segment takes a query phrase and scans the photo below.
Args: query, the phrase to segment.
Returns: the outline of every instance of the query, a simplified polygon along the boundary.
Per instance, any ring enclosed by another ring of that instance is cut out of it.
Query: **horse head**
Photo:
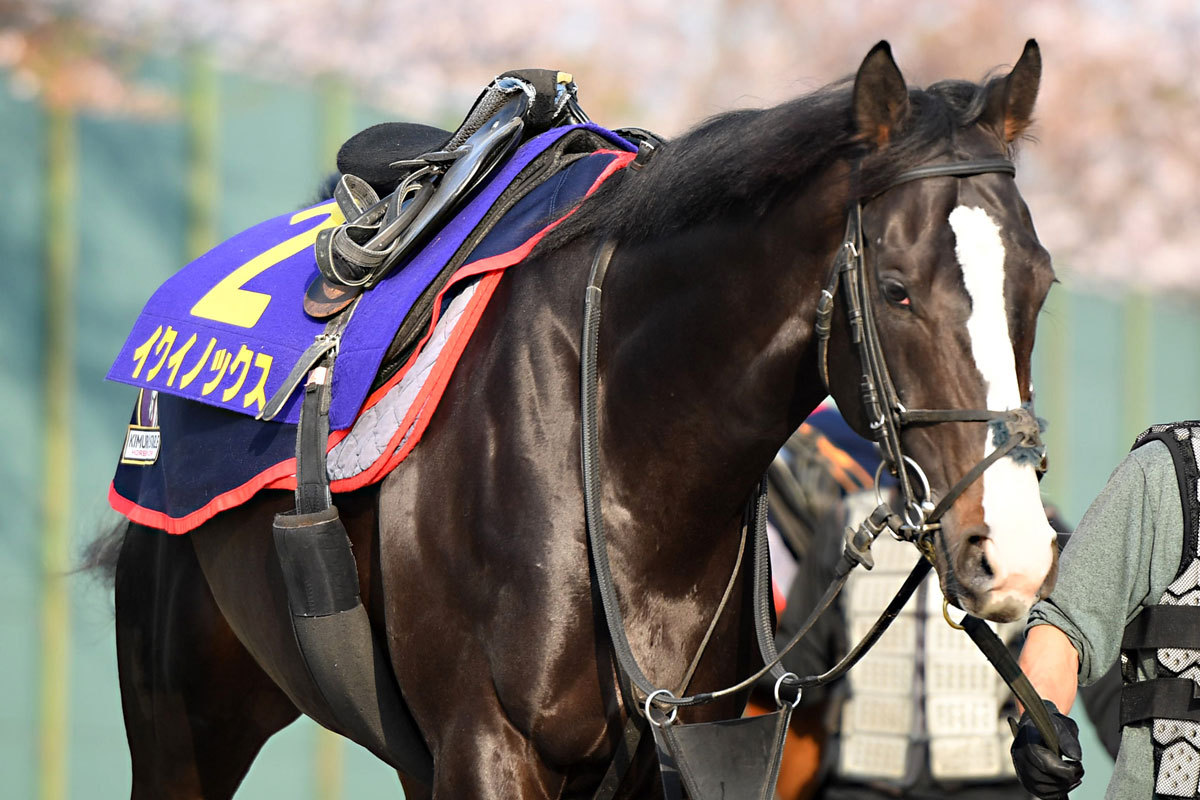
[[[1032,407],[1031,357],[1037,316],[1054,278],[1050,257],[1040,243],[1007,161],[1014,143],[1029,126],[1042,66],[1036,43],[1030,40],[1012,72],[982,85],[946,81],[921,92],[907,87],[886,43],[879,43],[862,62],[853,87],[852,115],[864,152],[851,168],[851,211],[859,210],[862,227],[847,234],[848,249],[861,248],[863,302],[885,367],[870,388],[878,402],[864,402],[864,374],[871,358],[853,339],[864,335],[852,312],[836,311],[828,356],[830,390],[857,431],[880,441],[894,471],[903,470],[914,492],[907,500],[910,522],[915,522],[939,500],[960,491],[937,525],[926,528],[927,540],[946,598],[975,615],[998,621],[1016,620],[1052,588],[1056,573],[1056,536],[1047,522],[1038,490],[1039,448],[1017,448],[972,478],[968,475],[1010,434],[997,419],[946,419],[947,414],[911,414],[912,409],[999,412]],[[946,135],[930,137],[929,126],[946,126],[945,108],[958,112]],[[895,446],[884,440],[887,427],[898,438]]]

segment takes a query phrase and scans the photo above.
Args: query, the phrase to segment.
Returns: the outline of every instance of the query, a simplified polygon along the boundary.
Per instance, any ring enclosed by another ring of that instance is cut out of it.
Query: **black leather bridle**
[[[1032,453],[1044,467],[1039,421],[1027,407],[1000,411],[981,409],[908,409],[903,405],[887,367],[875,321],[871,291],[863,255],[862,206],[892,188],[911,181],[937,177],[967,177],[988,173],[1016,174],[1014,164],[1004,158],[934,164],[903,172],[878,194],[856,200],[848,213],[846,235],[830,279],[818,302],[816,328],[820,374],[828,389],[827,355],[835,299],[842,285],[851,339],[862,365],[861,401],[873,435],[882,450],[883,463],[897,476],[905,506],[903,520],[884,502],[847,537],[847,545],[827,589],[793,638],[781,650],[776,647],[771,623],[769,554],[766,542],[766,478],[762,480],[746,511],[747,527],[753,530],[755,627],[764,666],[754,674],[725,689],[679,697],[651,682],[638,665],[628,640],[610,568],[600,503],[597,359],[602,287],[616,244],[605,240],[596,252],[586,292],[581,354],[581,453],[585,512],[589,550],[626,701],[635,689],[645,701],[633,704],[656,726],[671,725],[677,708],[702,704],[747,690],[768,673],[775,679],[776,701],[783,706],[782,688],[798,702],[800,689],[834,681],[856,663],[885,631],[927,575],[935,560],[934,542],[941,518],[954,502],[990,465],[1020,448]],[[802,678],[782,669],[781,658],[799,642],[836,597],[855,565],[871,565],[870,544],[887,528],[900,538],[915,543],[923,556],[867,635],[827,672]],[[1008,436],[970,470],[934,505],[926,477],[917,462],[903,452],[899,433],[904,427],[949,422],[987,422]],[[1028,709],[1044,739],[1057,750],[1057,737],[1041,701],[1011,656],[986,624],[968,616],[965,628]],[[631,712],[623,740],[623,753],[614,759],[595,797],[613,796],[641,733]],[[919,495],[913,488],[910,471],[922,482]]]
[[[969,177],[990,172],[1015,176],[1014,164],[1006,159],[984,159],[929,165],[903,172],[875,195],[857,200],[849,210],[844,241],[829,280],[819,299],[815,328],[818,341],[818,361],[823,382],[828,390],[828,349],[835,299],[841,286],[851,342],[857,353],[862,371],[860,394],[864,415],[883,456],[883,463],[897,478],[904,506],[902,523],[894,534],[917,545],[926,558],[932,559],[934,538],[942,517],[962,493],[994,462],[1020,448],[1031,453],[1044,472],[1044,446],[1040,436],[1041,424],[1028,407],[1000,411],[984,409],[909,409],[904,406],[888,369],[878,333],[865,259],[862,226],[863,205],[886,191],[912,181],[940,177]],[[926,476],[916,461],[904,453],[900,434],[904,427],[948,422],[987,422],[999,429],[993,439],[1002,443],[972,468],[933,505]],[[914,490],[913,476],[921,482],[921,492]]]

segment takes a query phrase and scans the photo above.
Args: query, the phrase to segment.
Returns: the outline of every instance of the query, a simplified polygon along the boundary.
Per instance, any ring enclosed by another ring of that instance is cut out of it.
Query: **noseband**
[[[860,399],[871,433],[880,448],[884,463],[897,478],[904,505],[903,520],[894,531],[895,536],[915,543],[928,560],[933,560],[934,538],[942,517],[957,499],[995,461],[1017,450],[1037,460],[1039,473],[1044,471],[1044,447],[1040,435],[1041,424],[1028,407],[1000,411],[984,409],[909,409],[904,406],[889,371],[879,337],[865,261],[862,225],[863,205],[895,187],[913,181],[938,177],[967,177],[988,173],[999,173],[1015,176],[1014,163],[1005,159],[985,159],[924,166],[901,173],[887,187],[872,196],[856,200],[848,215],[846,233],[830,278],[819,299],[815,327],[818,343],[818,361],[822,379],[828,391],[828,351],[832,314],[839,287],[843,287],[844,304],[852,341],[861,365]],[[934,505],[924,471],[902,448],[901,431],[906,427],[947,422],[986,422],[992,424],[995,449],[969,471]],[[920,492],[915,490],[910,472],[920,481]]]

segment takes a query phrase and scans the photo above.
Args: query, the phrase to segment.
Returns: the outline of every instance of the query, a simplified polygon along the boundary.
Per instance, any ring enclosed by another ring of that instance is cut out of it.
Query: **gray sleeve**
[[[1127,456],[1113,472],[1103,490],[1088,509],[1061,556],[1057,583],[1050,597],[1033,606],[1027,627],[1050,623],[1064,632],[1080,654],[1079,679],[1084,686],[1098,680],[1118,658],[1120,643],[1126,625],[1152,591],[1152,565],[1155,549],[1155,526],[1160,504],[1174,495],[1176,510],[1179,506],[1177,485],[1169,452],[1160,442],[1151,442]]]

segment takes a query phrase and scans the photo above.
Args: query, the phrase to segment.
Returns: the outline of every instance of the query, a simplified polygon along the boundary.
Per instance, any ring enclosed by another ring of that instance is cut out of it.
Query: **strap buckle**
[[[672,706],[670,712],[665,717],[665,721],[661,722],[657,721],[652,714],[652,704],[656,696],[663,694],[675,700],[675,696],[670,690],[664,689],[657,689],[648,695],[643,706],[644,716],[656,727],[661,727],[672,724],[676,721],[678,714],[678,706]]]
[[[799,676],[791,672],[785,672],[776,680],[774,688],[774,697],[777,708],[781,708],[785,705],[780,695],[780,690],[783,683],[790,678],[798,684],[800,680]],[[793,710],[797,707],[803,694],[803,686],[796,685],[796,697],[790,704]]]

